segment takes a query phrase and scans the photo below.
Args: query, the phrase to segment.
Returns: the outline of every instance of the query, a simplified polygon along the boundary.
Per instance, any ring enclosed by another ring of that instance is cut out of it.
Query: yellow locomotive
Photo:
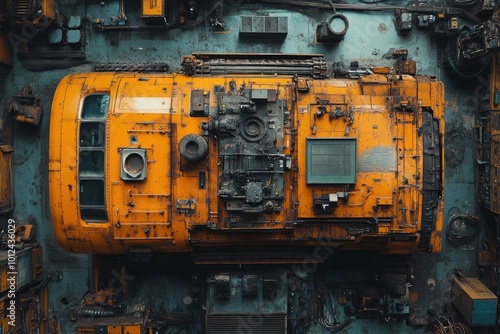
[[[443,173],[444,85],[434,77],[409,75],[379,67],[371,74],[357,78],[327,78],[321,75],[259,74],[258,70],[234,72],[159,73],[103,71],[68,75],[59,84],[52,103],[49,158],[50,202],[55,237],[65,250],[82,253],[143,255],[158,252],[193,252],[208,261],[213,253],[240,260],[287,261],[297,252],[325,244],[333,248],[367,250],[404,255],[417,250],[440,251],[443,216]]]

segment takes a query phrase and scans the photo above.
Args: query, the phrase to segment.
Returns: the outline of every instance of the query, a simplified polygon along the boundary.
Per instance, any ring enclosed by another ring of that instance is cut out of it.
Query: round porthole
[[[343,38],[345,35],[348,29],[349,24],[348,23],[347,19],[344,15],[340,14],[334,14],[329,18],[328,22],[328,26],[330,33],[338,38]]]
[[[145,164],[144,158],[138,153],[130,153],[125,157],[123,165],[124,170],[127,174],[128,175],[133,178],[136,178],[141,175],[142,170],[143,171]]]

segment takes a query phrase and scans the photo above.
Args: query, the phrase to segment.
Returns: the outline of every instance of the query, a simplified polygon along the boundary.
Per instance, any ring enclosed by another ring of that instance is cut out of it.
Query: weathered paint
[[[396,152],[392,146],[375,146],[364,151],[359,154],[357,166],[358,168],[358,172],[379,172],[396,171]],[[377,137],[373,138],[376,142]]]
[[[14,189],[13,180],[12,165],[13,147],[9,145],[1,145],[0,148],[0,214],[6,214],[10,212],[14,209]]]
[[[65,249],[77,252],[100,253],[123,253],[139,247],[161,252],[190,252],[193,246],[238,245],[251,236],[253,245],[272,245],[289,244],[316,245],[316,238],[328,238],[336,245],[351,248],[369,247],[395,253],[408,253],[415,249],[421,227],[422,199],[422,137],[418,131],[422,108],[430,108],[443,131],[443,92],[439,81],[424,76],[419,79],[406,75],[399,78],[380,75],[368,76],[359,81],[344,79],[310,80],[310,92],[296,92],[292,78],[276,76],[191,77],[178,74],[98,73],[82,73],[68,76],[61,81],[55,94],[51,116],[49,176],[51,208],[56,238]],[[218,197],[220,165],[216,136],[205,136],[209,149],[208,157],[196,165],[186,164],[180,160],[179,143],[185,135],[202,134],[202,125],[209,117],[190,117],[191,91],[210,92],[208,103],[211,117],[217,118],[218,102],[214,87],[225,87],[225,92],[230,92],[229,81],[234,85],[261,92],[271,89],[285,102],[290,112],[290,122],[275,139],[283,145],[283,154],[291,158],[292,166],[284,175],[285,194],[281,209],[262,213],[260,227],[251,227],[242,235],[223,222],[232,215]],[[88,222],[82,220],[79,207],[78,170],[78,139],[83,97],[100,93],[110,94],[109,109],[106,119],[105,168],[105,206],[108,212],[106,221]],[[306,183],[306,143],[316,138],[352,139],[356,146],[357,156],[355,182],[346,188],[345,184]],[[124,149],[137,149],[145,151],[147,175],[145,181],[127,182],[121,179],[120,152]],[[319,197],[333,198],[343,193],[349,200],[334,200],[335,209],[330,213],[318,213],[314,203]],[[366,221],[373,219],[378,222],[376,227],[354,233],[355,220]],[[442,210],[438,210],[434,229],[437,233],[430,248],[436,251],[442,224]],[[207,187],[199,188],[199,173],[205,173]],[[366,238],[377,236],[387,240],[373,244]],[[380,198],[394,198],[392,204],[378,202]],[[390,236],[400,235],[410,238],[405,242]],[[421,84],[426,88],[421,97],[417,89]],[[301,222],[294,229],[289,222]],[[414,100],[425,100],[417,106]],[[343,219],[350,227],[342,226]],[[397,95],[387,95],[392,90]]]

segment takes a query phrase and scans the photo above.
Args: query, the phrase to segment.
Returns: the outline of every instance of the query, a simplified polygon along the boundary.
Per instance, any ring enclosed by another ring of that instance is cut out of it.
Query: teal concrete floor
[[[356,59],[362,66],[390,65],[392,61],[383,57],[393,48],[406,47],[412,59],[416,61],[418,74],[434,74],[446,84],[446,140],[445,155],[450,156],[446,166],[445,191],[445,222],[454,213],[479,214],[476,202],[474,178],[474,136],[477,89],[482,80],[472,79],[465,81],[451,76],[437,65],[436,41],[427,30],[413,29],[408,36],[398,36],[394,27],[394,15],[390,12],[344,12],[349,21],[349,29],[343,41],[337,45],[315,44],[314,39],[316,24],[330,16],[331,11],[261,4],[250,4],[245,1],[234,1],[223,9],[226,31],[214,33],[207,22],[193,29],[178,29],[166,31],[98,32],[92,30],[90,22],[98,18],[109,19],[118,12],[118,2],[114,1],[94,1],[60,0],[60,11],[66,15],[79,15],[87,19],[85,49],[86,63],[67,69],[34,72],[26,70],[16,58],[12,69],[7,69],[5,75],[4,105],[8,102],[9,97],[20,92],[25,83],[31,83],[34,93],[41,97],[45,110],[41,123],[36,128],[16,123],[14,133],[14,173],[16,206],[12,216],[18,221],[36,220],[38,239],[44,247],[45,272],[54,277],[49,284],[50,314],[63,322],[63,333],[71,333],[73,324],[68,319],[69,306],[78,304],[87,290],[90,279],[90,260],[89,256],[66,253],[59,248],[53,237],[48,200],[48,185],[47,162],[49,117],[52,95],[59,80],[66,74],[89,70],[94,62],[134,62],[146,60],[167,62],[174,71],[180,69],[180,57],[195,52],[264,52],[287,53],[324,53],[330,67],[334,62],[343,61],[345,65]],[[461,268],[465,274],[477,275],[476,252],[480,246],[479,240],[465,247],[454,247],[443,235],[443,251],[439,254],[415,254],[411,259],[414,269],[414,289],[420,293],[415,312],[425,315],[430,307],[440,310],[450,298],[450,282],[454,268]],[[283,41],[245,41],[238,37],[238,24],[240,15],[288,16],[288,35]],[[419,333],[429,330],[424,326],[410,327],[403,323],[373,319],[353,321],[343,333]],[[173,272],[151,275],[151,282],[142,282],[138,295],[151,296],[162,292],[160,280],[167,286],[178,284]],[[127,4],[126,13],[130,21],[139,23],[139,2]],[[310,333],[320,333],[324,330],[318,325],[311,327]],[[333,264],[328,270],[342,271]],[[189,329],[183,329],[178,333],[188,333]]]

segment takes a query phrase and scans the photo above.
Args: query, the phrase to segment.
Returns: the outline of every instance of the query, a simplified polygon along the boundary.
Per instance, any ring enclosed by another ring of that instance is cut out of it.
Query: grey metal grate
[[[286,333],[286,314],[212,314],[207,316],[206,327],[206,334],[227,334],[231,333],[238,334],[260,334],[282,334]]]
[[[286,38],[288,31],[288,17],[255,16],[242,16],[240,23],[240,36],[247,37],[263,37]]]
[[[356,138],[307,138],[307,184],[344,184],[355,183],[356,177]]]
[[[15,6],[16,8],[16,14],[19,16],[23,16],[27,15],[30,9],[30,7],[29,0],[18,0]]]

